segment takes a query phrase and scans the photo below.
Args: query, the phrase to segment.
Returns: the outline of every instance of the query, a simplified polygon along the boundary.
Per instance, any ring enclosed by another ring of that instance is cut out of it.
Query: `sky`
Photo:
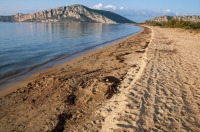
[[[94,9],[106,10],[111,11],[117,13],[134,21],[139,22],[158,16],[169,15],[200,15],[200,0],[83,0],[31,0],[0,0],[0,15],[13,15],[17,13],[32,13],[62,6],[69,6],[75,4],[81,4]]]

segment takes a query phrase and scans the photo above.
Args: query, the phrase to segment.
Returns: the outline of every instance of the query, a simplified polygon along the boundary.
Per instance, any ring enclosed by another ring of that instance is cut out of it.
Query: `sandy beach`
[[[200,131],[200,40],[200,34],[192,33],[182,29],[171,29],[155,27],[143,27],[144,29],[139,33],[118,42],[82,56],[72,61],[50,69],[41,73],[36,74],[17,84],[11,86],[5,89],[0,92],[0,132],[16,131],[31,132],[43,131],[47,132],[90,131],[115,132],[128,131],[133,132],[138,131],[174,131],[182,132],[187,131]]]

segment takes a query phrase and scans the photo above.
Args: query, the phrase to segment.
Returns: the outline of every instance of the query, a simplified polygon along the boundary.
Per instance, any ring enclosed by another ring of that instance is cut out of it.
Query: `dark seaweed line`
[[[61,60],[76,54],[79,53],[80,53],[84,51],[88,51],[86,50],[92,49],[99,46],[103,45],[107,43],[114,42],[112,41],[120,40],[121,39],[132,35],[137,33],[139,32],[135,32],[130,34],[114,39],[109,41],[106,41],[100,44],[98,44],[94,46],[86,48],[80,51],[78,51],[67,56],[63,56],[56,59],[56,61]]]

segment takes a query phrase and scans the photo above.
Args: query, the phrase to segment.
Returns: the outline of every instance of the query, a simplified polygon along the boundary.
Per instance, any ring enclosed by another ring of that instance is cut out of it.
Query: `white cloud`
[[[125,8],[123,7],[118,8],[121,10],[122,10]]]
[[[116,7],[112,5],[109,5],[103,6],[103,4],[101,3],[98,4],[93,6],[92,8],[95,9],[109,9],[107,10],[111,9],[109,10],[115,10],[116,8]],[[123,8],[123,7],[122,6],[122,8]]]
[[[107,5],[103,7],[107,9],[111,9],[115,10],[117,8],[115,6],[111,5]]]
[[[165,12],[170,12],[172,11],[167,9],[165,10],[163,11]]]
[[[162,11],[158,11],[156,12],[161,14],[159,15],[170,15],[172,16],[176,15],[176,16],[180,14],[178,12],[172,11],[168,9],[167,9]]]
[[[93,6],[92,8],[97,9],[101,9],[103,6],[103,4],[101,3],[98,4]]]

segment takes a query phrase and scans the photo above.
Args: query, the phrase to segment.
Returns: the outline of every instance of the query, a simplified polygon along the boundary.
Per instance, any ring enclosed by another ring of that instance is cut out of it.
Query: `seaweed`
[[[116,85],[110,85],[107,90],[105,94],[106,95],[108,96],[105,98],[109,99],[112,98],[113,95],[119,93],[119,90],[118,90]]]
[[[64,127],[67,119],[68,120],[72,118],[72,114],[70,113],[71,114],[63,113],[59,115],[58,118],[58,123],[54,129],[53,128],[52,132],[63,132],[65,128]]]
[[[119,93],[119,89],[118,91],[117,87],[120,83],[120,79],[117,78],[112,76],[106,76],[108,77],[104,77],[103,81],[112,83],[113,84],[109,86],[105,94],[106,95],[108,96],[105,98],[109,99],[112,98],[113,95]]]
[[[107,82],[107,81],[114,84],[119,85],[120,83],[120,79],[117,78],[113,76],[107,76],[103,78],[103,81]]]
[[[69,105],[75,105],[76,95],[72,95],[74,94],[68,96],[66,101],[65,102]]]

